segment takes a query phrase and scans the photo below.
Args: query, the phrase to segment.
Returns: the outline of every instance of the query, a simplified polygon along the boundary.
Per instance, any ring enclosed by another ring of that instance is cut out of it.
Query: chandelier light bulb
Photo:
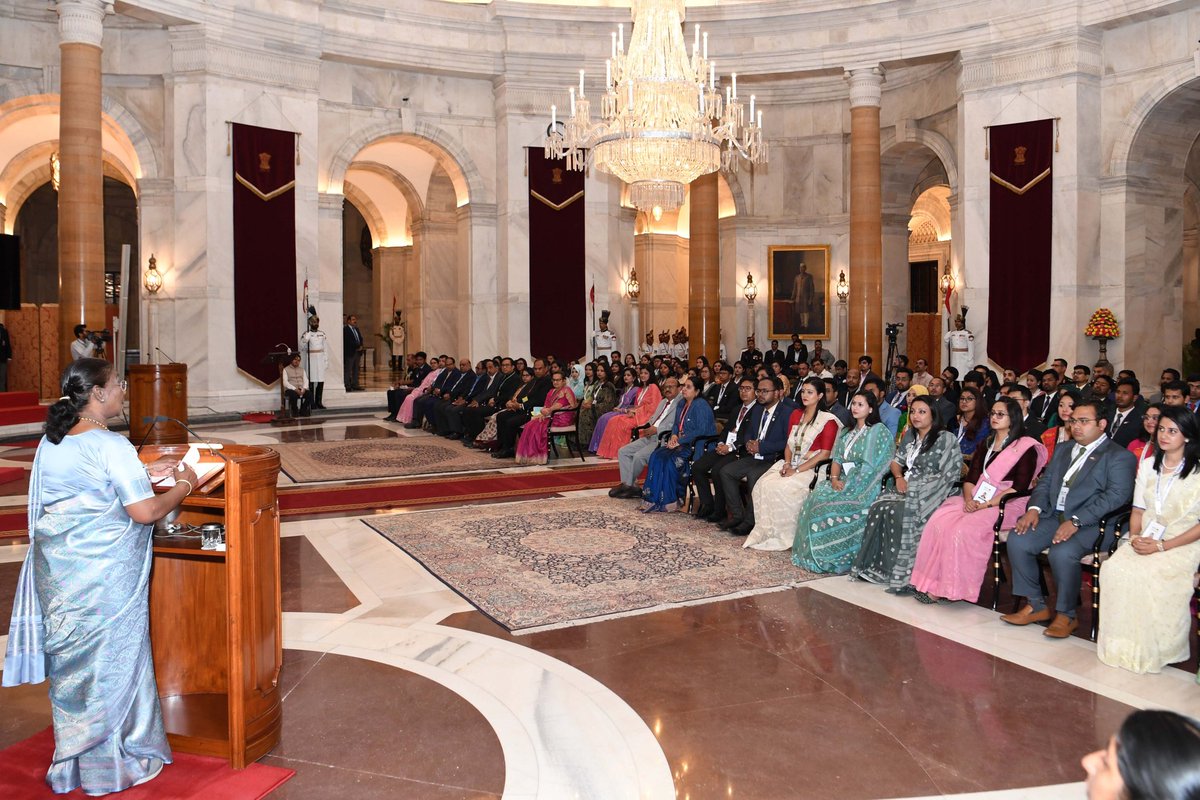
[[[661,221],[663,213],[663,209],[660,205],[655,205],[652,210],[652,215],[655,221]]]

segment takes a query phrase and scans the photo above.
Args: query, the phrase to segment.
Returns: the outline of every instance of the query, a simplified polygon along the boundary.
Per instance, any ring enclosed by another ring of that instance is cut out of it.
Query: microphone
[[[178,425],[197,439],[211,452],[216,454],[228,463],[229,459],[222,451],[224,445],[210,442],[180,420],[172,417],[158,415],[156,416],[146,416],[142,418],[143,423],[152,423],[138,447],[139,452],[151,432],[159,422],[171,422]]]
[[[173,359],[166,353],[156,346],[155,351],[167,358],[173,365],[179,363]]]

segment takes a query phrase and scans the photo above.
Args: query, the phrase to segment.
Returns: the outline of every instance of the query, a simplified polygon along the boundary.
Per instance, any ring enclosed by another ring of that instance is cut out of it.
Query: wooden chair
[[[1006,543],[1008,534],[1017,520],[1011,520],[1007,530],[1005,526],[1005,521],[1006,506],[1009,501],[1030,496],[1031,492],[1027,490],[1007,495],[1000,500],[997,519],[993,527],[993,551],[992,555],[993,579],[993,595],[991,609],[996,612],[998,606],[999,590],[1001,582],[1006,579],[1001,562],[1002,550],[1006,549]]]
[[[1093,548],[1089,566],[1092,585],[1092,616],[1089,637],[1093,642],[1097,640],[1100,611],[1100,571],[1103,560],[1115,553],[1123,535],[1122,526],[1124,526],[1124,533],[1128,533],[1132,506],[1128,503],[1108,515],[1099,522],[1100,534],[1097,538]],[[1105,544],[1110,530],[1113,534],[1111,542],[1106,548]]]
[[[581,461],[585,461],[585,451],[578,437],[578,423],[580,407],[576,406],[572,408],[554,412],[554,416],[565,414],[571,414],[570,424],[548,427],[548,446],[555,458],[559,458],[555,437],[560,435],[564,437],[568,451],[568,456],[573,455],[577,449]]]

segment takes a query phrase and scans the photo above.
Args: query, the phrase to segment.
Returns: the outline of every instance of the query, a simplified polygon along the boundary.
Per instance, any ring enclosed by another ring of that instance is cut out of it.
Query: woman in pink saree
[[[647,423],[662,398],[660,390],[654,381],[650,368],[642,366],[638,371],[640,386],[633,407],[622,414],[611,418],[605,428],[596,453],[600,458],[613,459],[617,458],[619,449],[630,441],[633,429]]]
[[[552,375],[552,388],[545,400],[545,404],[523,427],[515,452],[515,460],[517,464],[545,464],[548,459],[548,443],[549,429],[553,426],[562,426],[569,425],[573,415],[564,411],[576,407],[575,395],[566,382],[562,371],[554,371]]]
[[[431,370],[429,374],[424,378],[418,387],[407,395],[403,401],[401,407],[396,416],[396,421],[402,424],[406,424],[412,421],[413,417],[413,406],[417,398],[424,396],[430,391],[430,388],[442,370]]]
[[[1048,460],[1046,448],[1039,440],[1023,435],[1022,411],[1015,401],[1003,396],[993,404],[990,420],[992,434],[985,445],[976,449],[964,480],[962,495],[949,497],[934,513],[924,528],[916,556],[911,580],[918,600],[929,603],[939,598],[974,602],[978,599],[984,575],[992,553],[993,528],[999,514],[998,505],[1005,495],[1027,490]],[[1005,505],[1005,519],[1014,523],[1026,509],[1028,497],[1012,500]]]

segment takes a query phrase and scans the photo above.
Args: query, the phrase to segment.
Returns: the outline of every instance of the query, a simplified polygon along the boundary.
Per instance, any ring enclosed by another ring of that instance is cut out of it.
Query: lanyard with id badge
[[[1178,476],[1182,466],[1182,462],[1173,472],[1165,487],[1163,487],[1162,474],[1158,474],[1155,485],[1155,516],[1161,516],[1163,507],[1169,495],[1171,489]],[[1157,519],[1144,527],[1141,536],[1156,540],[1162,540],[1165,534],[1166,526]]]

